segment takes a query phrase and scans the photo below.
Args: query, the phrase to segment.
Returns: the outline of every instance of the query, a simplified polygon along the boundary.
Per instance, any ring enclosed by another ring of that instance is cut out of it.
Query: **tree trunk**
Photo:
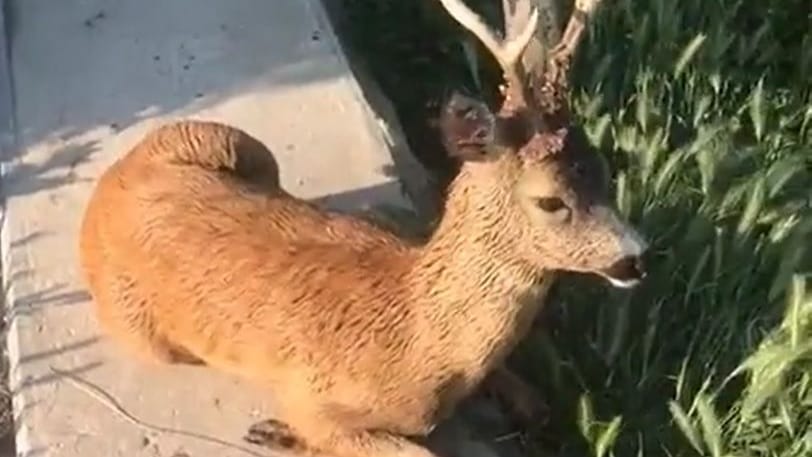
[[[531,7],[535,7],[539,13],[538,27],[523,56],[523,65],[528,73],[539,74],[544,71],[546,59],[546,52],[557,43],[561,36],[563,27],[568,13],[572,8],[574,0],[502,0],[505,25],[505,35],[509,39],[517,35],[526,23]]]

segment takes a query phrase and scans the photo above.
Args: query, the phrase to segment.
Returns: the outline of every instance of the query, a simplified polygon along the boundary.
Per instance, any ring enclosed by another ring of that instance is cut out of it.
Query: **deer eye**
[[[545,212],[554,213],[566,208],[566,205],[561,198],[555,197],[544,197],[536,199],[536,205]]]

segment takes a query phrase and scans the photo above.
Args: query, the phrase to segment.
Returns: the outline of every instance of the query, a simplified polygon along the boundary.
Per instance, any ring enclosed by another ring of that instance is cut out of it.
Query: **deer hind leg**
[[[272,419],[252,425],[244,439],[253,444],[276,450],[282,449],[314,457],[437,457],[431,451],[403,437],[385,432],[373,432],[349,429],[329,420],[308,421],[313,427],[298,428],[295,432],[288,424]]]
[[[98,320],[107,333],[145,362],[179,364],[202,364],[201,360],[182,347],[171,342],[166,336],[159,332],[151,311],[151,304],[147,295],[140,291],[135,280],[120,271],[103,277],[91,288],[96,307]]]
[[[530,427],[542,425],[549,419],[549,409],[546,403],[541,398],[539,392],[506,366],[502,365],[495,369],[485,380],[485,387],[488,392],[499,400],[507,409],[513,420],[523,427]]]

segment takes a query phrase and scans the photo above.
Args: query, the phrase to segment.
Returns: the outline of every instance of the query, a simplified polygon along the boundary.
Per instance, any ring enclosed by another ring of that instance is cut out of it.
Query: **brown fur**
[[[521,170],[513,155],[491,162],[467,164],[451,188],[443,221],[426,246],[413,246],[367,223],[347,216],[324,213],[271,184],[277,182],[276,168],[260,158],[271,153],[244,132],[219,124],[190,121],[167,125],[152,133],[103,174],[90,200],[82,227],[80,247],[82,267],[104,329],[142,355],[164,361],[201,360],[213,367],[240,375],[280,392],[280,416],[314,447],[343,455],[419,455],[427,452],[395,436],[425,434],[507,354],[534,318],[545,288],[540,280],[546,270],[526,256],[524,223],[510,223],[523,217],[508,189]],[[265,181],[256,173],[242,174],[237,157],[265,165]],[[386,430],[393,435],[371,435],[368,430]],[[187,154],[200,153],[199,166]]]
[[[342,457],[431,457],[428,450],[404,437],[425,435],[492,372],[495,384],[518,390],[517,379],[501,369],[503,359],[530,327],[556,270],[595,272],[624,285],[640,273],[627,262],[645,249],[632,229],[618,220],[609,202],[605,169],[578,128],[551,129],[522,104],[522,91],[495,116],[484,104],[462,96],[451,97],[439,124],[448,150],[465,161],[449,190],[442,220],[426,243],[411,242],[352,216],[329,213],[290,195],[279,186],[278,168],[269,150],[243,131],[214,122],[180,121],[154,130],[102,175],[87,207],[80,234],[81,267],[95,303],[99,321],[109,334],[145,359],[204,364],[249,379],[278,393],[278,424],[260,432],[284,442],[292,435],[304,441],[302,449]]]

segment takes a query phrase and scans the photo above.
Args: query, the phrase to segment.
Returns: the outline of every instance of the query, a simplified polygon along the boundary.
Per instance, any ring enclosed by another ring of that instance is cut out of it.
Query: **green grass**
[[[590,278],[570,276],[560,282],[546,315],[547,330],[529,337],[513,359],[547,396],[555,414],[550,425],[534,431],[537,452],[566,456],[812,456],[812,286],[812,127],[812,14],[807,0],[606,0],[575,63],[572,100],[592,139],[613,165],[618,206],[653,242],[650,275],[643,286],[631,292],[611,290]],[[344,0],[349,19],[345,34],[396,106],[413,150],[432,168],[451,173],[427,121],[443,92],[451,88],[476,89],[459,40],[463,36],[433,0]],[[497,74],[488,58],[481,55],[483,89],[491,97]],[[497,11],[498,0],[471,0],[471,4]]]

